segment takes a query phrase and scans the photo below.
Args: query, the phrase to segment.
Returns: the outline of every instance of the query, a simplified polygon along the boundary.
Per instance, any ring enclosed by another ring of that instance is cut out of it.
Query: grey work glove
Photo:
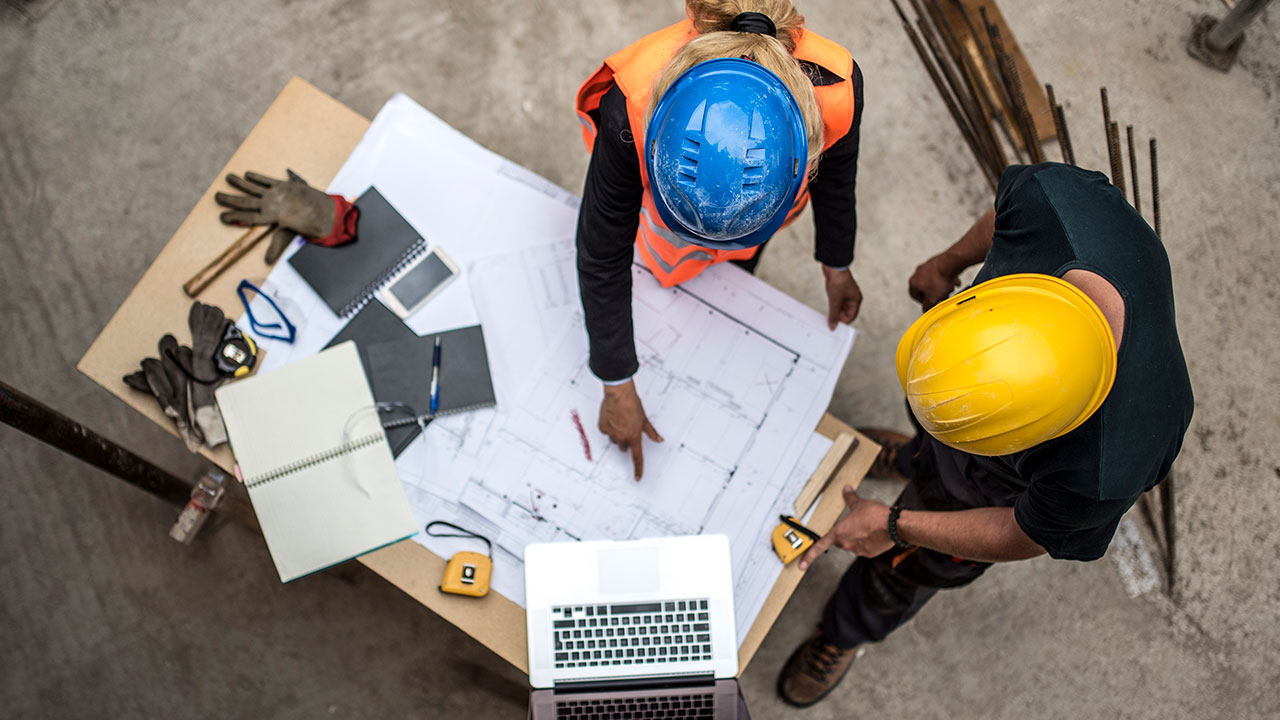
[[[214,390],[226,379],[219,374],[214,356],[221,343],[228,321],[220,308],[195,301],[190,310],[188,321],[192,339],[190,354],[190,364],[186,366],[192,376],[202,382],[189,382],[188,407],[190,418],[201,434],[206,446],[213,448],[227,441],[226,431],[214,397]],[[203,380],[216,380],[209,384]]]
[[[178,365],[179,359],[190,352],[187,348],[180,347],[173,335],[167,334],[158,342],[159,358],[149,357],[141,361],[141,369],[123,378],[124,382],[133,388],[153,395],[166,415],[175,420],[179,434],[190,452],[195,452],[203,441],[198,432],[191,424],[188,406],[188,377]]]
[[[234,195],[220,192],[215,194],[215,201],[220,205],[231,209],[219,215],[223,223],[237,226],[276,225],[278,229],[272,235],[266,258],[267,263],[274,263],[296,234],[314,239],[325,237],[331,233],[334,225],[336,208],[332,197],[308,185],[301,177],[289,170],[289,180],[278,180],[252,172],[246,172],[243,179],[230,173],[225,180],[245,195]]]

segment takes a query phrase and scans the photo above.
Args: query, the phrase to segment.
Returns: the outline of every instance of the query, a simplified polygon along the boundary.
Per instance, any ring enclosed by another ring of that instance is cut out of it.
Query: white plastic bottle
[[[190,499],[170,531],[170,537],[184,544],[189,544],[208,518],[225,492],[226,477],[222,472],[208,471],[192,489]]]

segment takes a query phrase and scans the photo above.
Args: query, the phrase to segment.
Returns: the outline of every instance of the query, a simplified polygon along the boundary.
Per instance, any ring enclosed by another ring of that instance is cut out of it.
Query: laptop
[[[532,720],[563,718],[706,718],[710,720],[749,720],[735,677],[738,670],[729,542],[724,534],[622,541],[569,542],[528,545],[525,552],[526,600]]]

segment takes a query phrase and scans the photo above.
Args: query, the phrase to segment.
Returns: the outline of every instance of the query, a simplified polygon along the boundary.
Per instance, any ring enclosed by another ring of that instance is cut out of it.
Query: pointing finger
[[[644,464],[642,450],[642,443],[638,440],[631,443],[631,452],[634,465],[635,474],[635,478],[638,482],[642,477]]]

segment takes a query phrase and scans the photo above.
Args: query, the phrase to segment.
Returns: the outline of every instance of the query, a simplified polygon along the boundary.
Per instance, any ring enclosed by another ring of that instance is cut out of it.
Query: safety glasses
[[[292,344],[296,337],[296,328],[287,318],[271,296],[245,279],[241,281],[237,288],[237,293],[246,311],[251,329],[261,337],[280,340]],[[251,306],[251,298],[247,293],[250,292],[266,301],[276,316],[265,318],[271,322],[263,322],[256,317]]]

